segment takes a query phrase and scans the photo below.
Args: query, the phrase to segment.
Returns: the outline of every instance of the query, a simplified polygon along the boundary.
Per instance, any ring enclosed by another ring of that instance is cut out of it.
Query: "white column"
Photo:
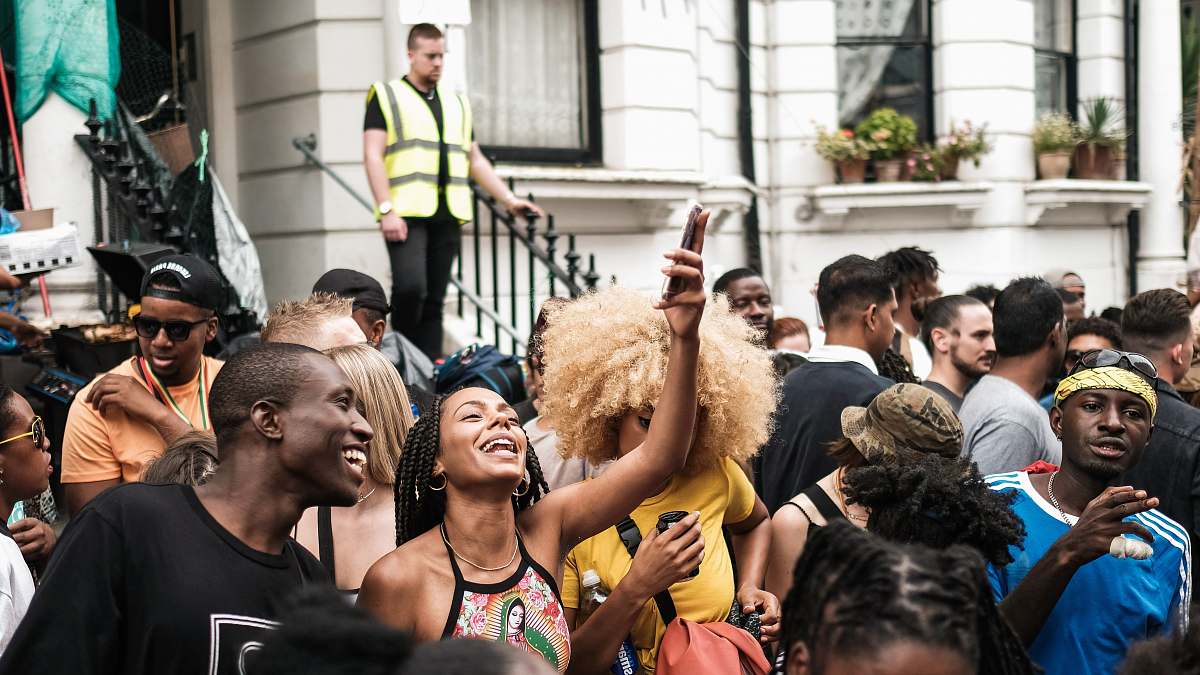
[[[73,222],[78,226],[81,248],[95,244],[90,162],[74,140],[73,135],[87,133],[84,123],[86,115],[51,91],[38,111],[23,125],[23,151],[29,195],[33,208],[54,208],[55,224]],[[81,265],[47,274],[54,325],[84,323],[100,320],[95,293],[95,265],[89,253],[81,250]],[[41,301],[35,296],[24,301],[22,312],[34,319],[43,317]]]
[[[1137,260],[1138,290],[1178,286],[1185,269],[1182,242],[1183,220],[1179,200],[1180,136],[1178,121],[1181,108],[1180,77],[1181,73],[1179,29],[1180,21],[1179,4],[1175,2],[1142,2],[1139,19],[1138,36],[1138,140],[1140,179],[1153,187],[1148,203],[1142,210],[1140,247]]]
[[[1125,102],[1124,20],[1122,4],[1118,2],[1083,2],[1078,4],[1076,25],[1077,47],[1077,97],[1082,111],[1084,103],[1092,99],[1103,97],[1114,99],[1123,106]]]
[[[977,126],[985,124],[993,147],[977,170],[969,161],[960,164],[960,177],[967,181],[988,180],[995,185],[985,205],[975,216],[976,225],[1024,225],[1023,183],[1034,178],[1035,170],[1030,136],[1035,120],[1033,24],[1033,4],[1028,0],[935,0],[933,11],[935,130],[940,137],[953,126],[969,120]]]
[[[760,185],[767,182],[770,192],[770,220],[764,222],[766,254],[772,271],[770,282],[776,303],[791,307],[812,307],[808,291],[823,264],[797,264],[796,234],[812,227],[811,221],[800,221],[797,214],[805,212],[811,187],[833,183],[835,178],[832,166],[815,152],[816,124],[832,131],[838,127],[838,85],[835,18],[836,4],[833,0],[775,0],[766,7],[766,31],[768,58],[766,98],[769,170],[760,175]]]

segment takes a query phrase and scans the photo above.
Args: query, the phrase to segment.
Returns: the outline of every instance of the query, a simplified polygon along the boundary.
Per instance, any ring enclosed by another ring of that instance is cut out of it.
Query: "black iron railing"
[[[577,249],[575,234],[567,235],[567,250],[560,261],[558,243],[562,236],[555,229],[554,215],[547,216],[545,227],[539,228],[537,217],[523,216],[523,225],[476,185],[472,184],[475,221],[464,229],[464,246],[450,281],[456,292],[455,311],[460,318],[466,319],[473,313],[476,334],[481,337],[491,336],[494,345],[501,346],[507,339],[514,354],[524,352],[527,334],[518,327],[533,327],[540,299],[558,296],[575,297],[595,287],[600,277],[595,270],[595,256],[588,254],[586,271],[580,266],[583,256]],[[374,213],[373,203],[355,189],[315,154],[317,138],[311,135],[293,139],[293,146],[367,210]]]
[[[92,163],[92,178],[94,241],[119,244],[131,241],[144,241],[168,244],[178,250],[185,248],[187,236],[178,225],[169,222],[167,204],[170,190],[169,173],[164,177],[165,168],[152,152],[138,147],[127,124],[119,113],[104,123],[97,117],[95,101],[91,101],[89,116],[85,123],[89,133],[73,137]],[[105,274],[97,269],[97,299],[99,308],[112,320],[118,320],[122,312],[122,297],[115,285],[109,288]]]

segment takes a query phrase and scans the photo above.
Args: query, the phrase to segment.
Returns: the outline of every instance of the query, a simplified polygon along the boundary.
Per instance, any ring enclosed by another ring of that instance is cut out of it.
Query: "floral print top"
[[[560,673],[565,673],[570,659],[570,635],[554,578],[532,559],[518,536],[521,564],[510,578],[494,584],[473,583],[464,579],[453,552],[448,550],[456,582],[453,602],[443,633],[443,639],[470,638],[503,641],[515,647],[544,658]]]

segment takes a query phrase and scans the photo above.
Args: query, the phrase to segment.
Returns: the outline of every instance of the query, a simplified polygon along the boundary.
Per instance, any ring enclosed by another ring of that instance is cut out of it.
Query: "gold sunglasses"
[[[41,447],[45,438],[45,428],[43,420],[40,416],[34,416],[32,424],[31,431],[0,441],[0,446],[28,436],[32,436],[35,447]]]

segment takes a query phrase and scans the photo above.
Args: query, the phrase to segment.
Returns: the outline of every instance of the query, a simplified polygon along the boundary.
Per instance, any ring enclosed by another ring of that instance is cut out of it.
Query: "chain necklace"
[[[506,563],[497,567],[485,567],[464,557],[455,550],[448,538],[445,527],[444,522],[439,525],[439,528],[443,541],[455,557],[482,571],[497,571],[505,569],[511,565],[516,558],[519,548],[515,532],[514,535],[514,546],[512,555]]]
[[[835,483],[834,488],[840,504],[842,512],[846,514],[847,518],[855,521],[864,523],[869,520],[869,516],[854,514],[850,512],[850,507],[845,498],[842,489],[842,478],[845,467],[839,467],[835,477]]]
[[[1064,522],[1070,527],[1073,527],[1066,513],[1060,505],[1054,494],[1053,486],[1055,477],[1058,472],[1054,472],[1050,476],[1047,487],[1049,499],[1054,507],[1058,510]]]
[[[373,495],[376,490],[377,490],[378,486],[373,488],[365,495],[358,497],[357,503],[360,504],[367,499]]]

